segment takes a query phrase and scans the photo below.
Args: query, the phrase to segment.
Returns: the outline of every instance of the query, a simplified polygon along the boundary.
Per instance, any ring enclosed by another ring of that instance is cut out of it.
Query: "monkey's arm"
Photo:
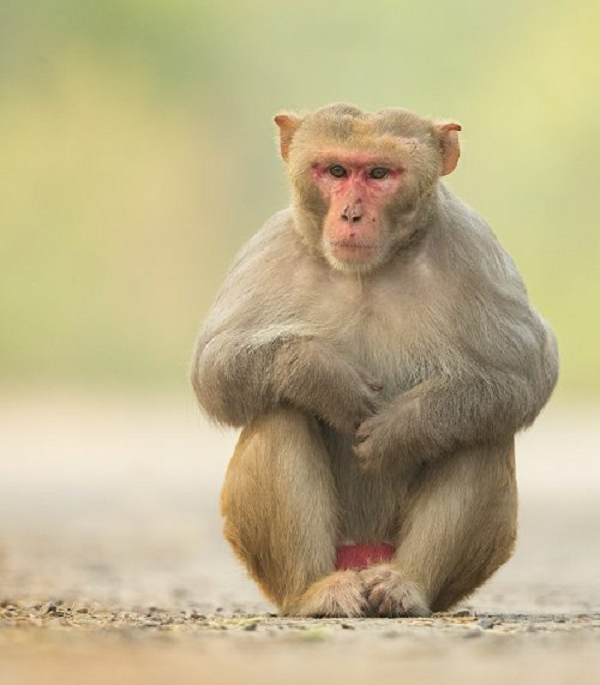
[[[258,416],[286,404],[295,406],[328,422],[342,432],[353,433],[357,426],[376,409],[376,397],[381,387],[376,381],[339,356],[328,344],[308,336],[290,334],[282,327],[279,334],[274,330],[227,330],[206,342],[200,341],[194,359],[192,371],[192,383],[201,406],[213,420],[237,427],[245,425]]]
[[[283,405],[292,405],[321,418],[341,431],[352,434],[365,417],[373,413],[380,384],[344,357],[304,320],[295,282],[297,272],[307,258],[306,250],[289,225],[289,211],[276,215],[244,246],[226,279],[207,319],[195,349],[191,367],[191,379],[201,407],[215,421],[238,427],[245,425],[258,416]]]
[[[357,454],[367,468],[397,453],[401,458],[427,460],[470,444],[493,442],[506,438],[532,423],[548,399],[555,385],[558,371],[556,341],[550,329],[536,316],[535,330],[521,336],[512,356],[503,351],[503,356],[482,358],[465,350],[454,369],[428,379],[393,399],[375,416],[366,420],[357,432]]]

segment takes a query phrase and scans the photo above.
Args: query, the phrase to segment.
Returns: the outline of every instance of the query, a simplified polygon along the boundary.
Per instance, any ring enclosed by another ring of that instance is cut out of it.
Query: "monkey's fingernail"
[[[376,391],[380,391],[383,390],[384,386],[382,383],[377,382],[371,384],[371,388]]]

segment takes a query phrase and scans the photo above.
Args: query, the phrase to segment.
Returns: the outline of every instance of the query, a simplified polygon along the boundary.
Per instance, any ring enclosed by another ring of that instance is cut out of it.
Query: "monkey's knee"
[[[465,510],[456,528],[457,550],[460,557],[456,558],[454,568],[440,584],[437,595],[432,602],[432,610],[445,611],[473,592],[489,579],[513,555],[517,534],[517,488],[514,465],[514,450],[512,444],[503,448],[493,449],[481,454],[475,454],[471,460],[472,478],[464,483]]]
[[[308,460],[314,461],[316,466],[323,461],[321,453],[324,449],[317,434],[316,422],[301,411],[289,408],[282,408],[264,416],[260,416],[242,430],[228,467],[221,498],[222,514],[226,516],[233,515],[240,505],[256,507],[258,499],[281,499],[290,485],[288,477],[296,464]]]
[[[426,469],[413,493],[396,557],[400,566],[424,589],[432,611],[445,611],[479,587],[511,556],[516,538],[517,498],[513,445],[506,445],[472,449],[443,458]]]
[[[302,442],[302,433],[309,430],[309,419],[297,411],[283,409],[258,418],[243,429],[229,464],[221,494],[221,512],[225,519],[225,536],[239,554],[246,549],[245,541],[249,539],[255,546],[262,544],[260,540],[268,531],[268,518],[275,514],[277,507],[281,508],[287,496],[286,461],[301,456],[299,449],[294,449],[294,443]]]
[[[280,607],[289,604],[291,598],[301,595],[311,583],[333,570],[335,552],[333,536],[335,528],[335,504],[333,480],[326,451],[322,443],[316,422],[301,412],[291,409],[282,409],[256,420],[242,432],[229,466],[221,498],[222,513],[225,518],[224,533],[237,555],[244,562],[252,576],[271,600]]]
[[[447,575],[437,588],[436,592],[432,595],[431,604],[432,611],[436,612],[447,611],[481,587],[513,554],[517,534],[516,513],[505,511],[495,519],[488,520],[484,526],[485,530],[480,536],[473,537],[461,560],[457,562],[452,572]]]

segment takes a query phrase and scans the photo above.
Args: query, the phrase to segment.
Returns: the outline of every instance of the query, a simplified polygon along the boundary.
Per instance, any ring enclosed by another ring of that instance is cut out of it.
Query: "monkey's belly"
[[[336,552],[336,570],[345,570],[349,569],[358,570],[363,569],[374,564],[387,562],[391,560],[395,552],[395,546],[384,542],[375,544],[346,544],[338,546]]]

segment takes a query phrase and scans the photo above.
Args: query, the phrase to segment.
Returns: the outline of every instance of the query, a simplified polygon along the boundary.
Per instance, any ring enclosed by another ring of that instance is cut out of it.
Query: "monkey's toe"
[[[378,616],[389,617],[415,616],[422,617],[429,616],[431,612],[423,593],[417,584],[405,578],[402,573],[388,564],[382,564],[364,569],[360,574],[371,611]]]
[[[314,583],[303,595],[294,611],[290,612],[299,616],[316,617],[359,617],[367,615],[368,603],[365,594],[363,583],[359,574],[355,571],[346,570],[336,572]]]

